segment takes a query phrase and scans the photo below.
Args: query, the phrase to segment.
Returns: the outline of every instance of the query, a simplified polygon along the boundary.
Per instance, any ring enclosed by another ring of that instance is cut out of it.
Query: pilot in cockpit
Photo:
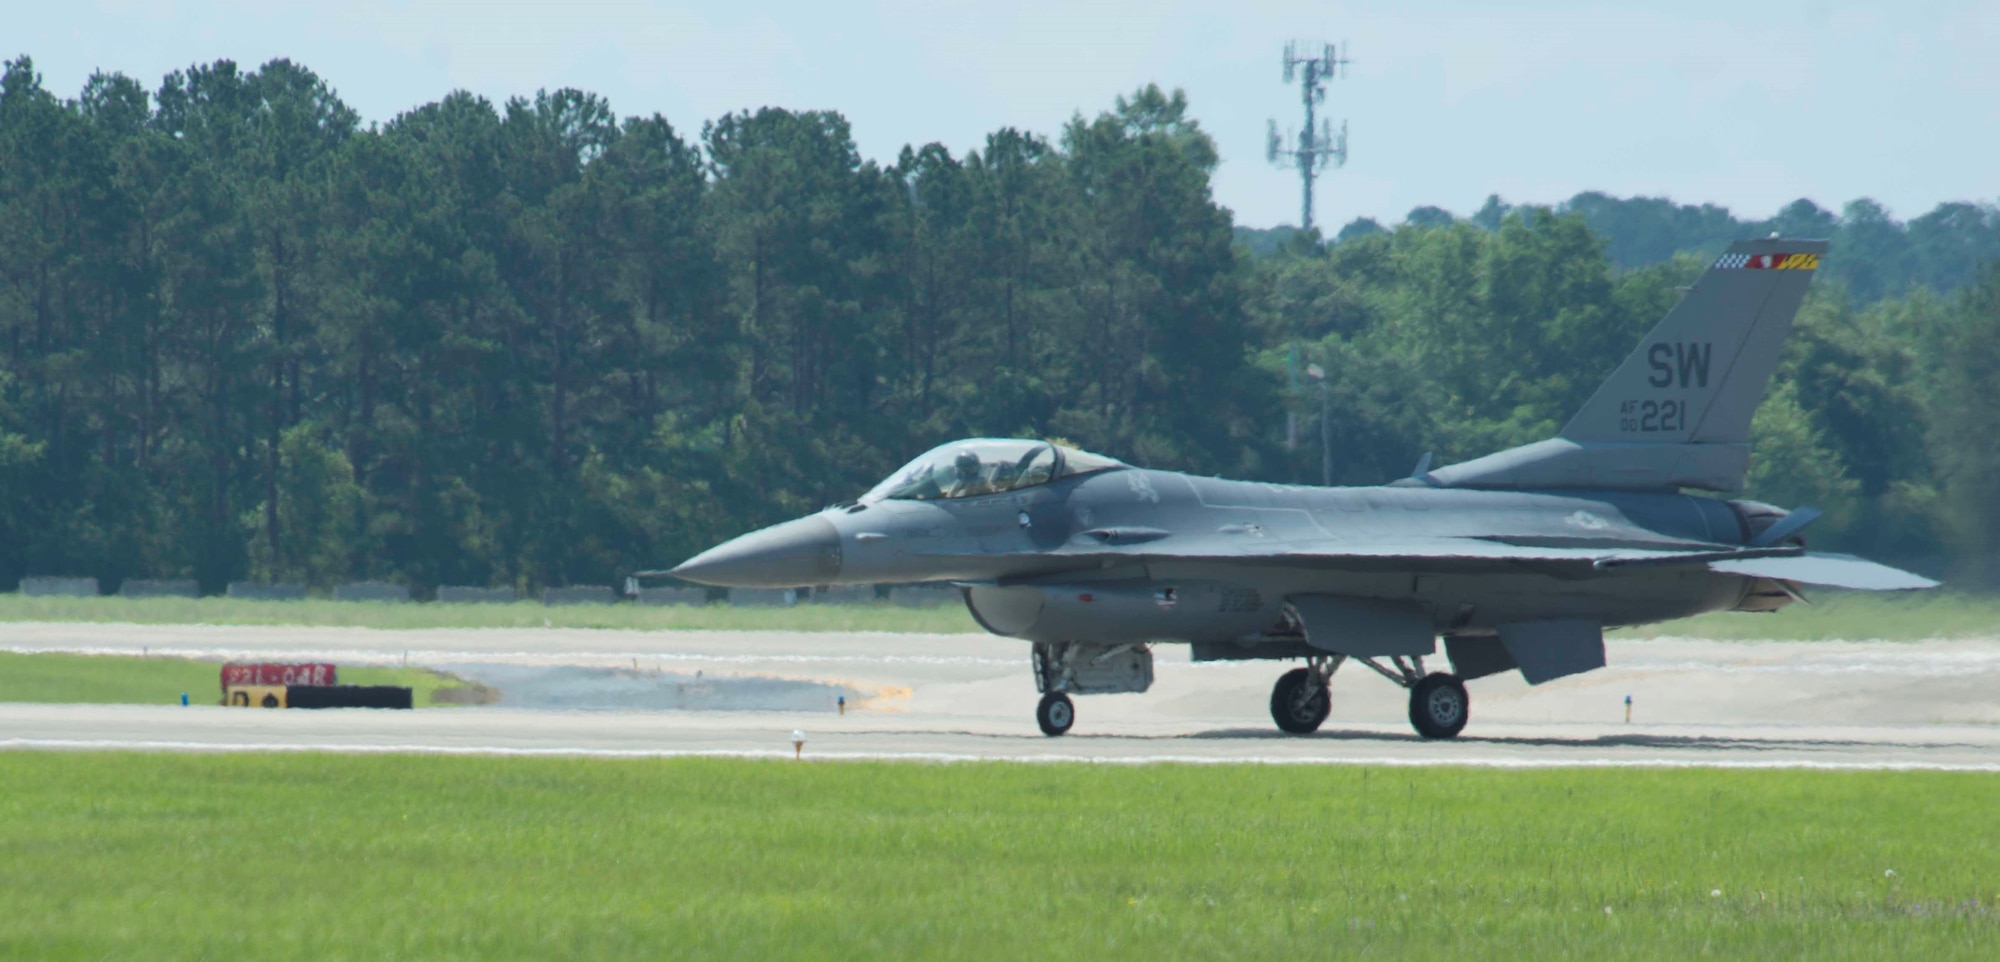
[[[953,479],[945,491],[945,498],[959,498],[991,493],[993,489],[984,477],[982,461],[976,452],[968,448],[960,451],[954,461]]]

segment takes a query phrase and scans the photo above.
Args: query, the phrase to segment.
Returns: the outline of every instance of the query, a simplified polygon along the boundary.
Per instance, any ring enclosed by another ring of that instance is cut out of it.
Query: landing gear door
[[[1328,595],[1292,595],[1287,600],[1303,628],[1308,644],[1316,648],[1354,657],[1425,656],[1436,651],[1436,632],[1428,609],[1420,603]]]

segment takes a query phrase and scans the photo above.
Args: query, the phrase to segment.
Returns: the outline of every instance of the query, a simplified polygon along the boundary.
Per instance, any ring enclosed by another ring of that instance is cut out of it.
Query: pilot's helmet
[[[962,480],[970,480],[978,477],[981,469],[981,461],[978,455],[970,449],[966,449],[959,452],[955,460],[955,471],[958,478]]]

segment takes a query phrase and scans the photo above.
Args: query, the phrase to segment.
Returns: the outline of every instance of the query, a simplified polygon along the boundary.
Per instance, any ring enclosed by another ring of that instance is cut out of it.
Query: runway
[[[1407,727],[1405,693],[1365,669],[1346,667],[1333,680],[1333,714],[1317,736],[1280,736],[1268,717],[1269,691],[1283,663],[1191,663],[1183,646],[1159,646],[1155,686],[1147,694],[1079,697],[1077,726],[1062,739],[1040,736],[1031,715],[1036,700],[1024,643],[979,635],[765,632],[639,632],[596,630],[417,630],[60,624],[0,625],[0,650],[423,665],[498,683],[499,705],[411,711],[271,711],[190,706],[0,704],[0,748],[61,750],[312,751],[560,755],[619,757],[698,755],[792,757],[792,732],[805,733],[804,758],[1222,763],[1366,763],[1391,765],[1745,767],[2000,770],[2000,639],[1918,642],[1717,642],[1694,639],[1612,640],[1609,668],[1532,688],[1512,675],[1472,681],[1472,719],[1463,736],[1451,742],[1422,742]],[[595,691],[626,699],[622,710],[587,708]],[[699,707],[632,710],[633,698]],[[845,695],[851,707],[838,715],[833,699]]]

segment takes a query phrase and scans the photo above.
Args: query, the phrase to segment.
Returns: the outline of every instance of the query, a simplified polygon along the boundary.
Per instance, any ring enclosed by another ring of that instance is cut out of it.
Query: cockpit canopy
[[[943,500],[1001,493],[1044,484],[1059,478],[1127,466],[1113,459],[1042,441],[1014,439],[970,439],[944,444],[916,458],[862,497],[864,503],[888,499],[911,500]]]

